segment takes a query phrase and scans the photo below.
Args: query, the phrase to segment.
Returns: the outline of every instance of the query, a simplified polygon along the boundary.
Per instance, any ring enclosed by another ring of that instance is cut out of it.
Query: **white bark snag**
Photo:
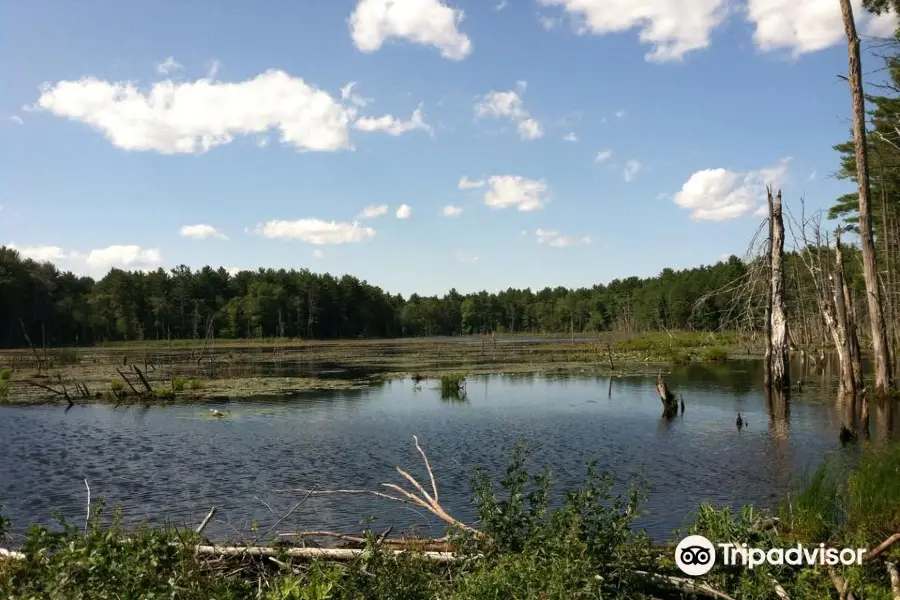
[[[789,335],[784,294],[784,227],[782,213],[782,195],[780,189],[774,196],[770,187],[767,191],[770,213],[770,230],[772,235],[770,247],[771,275],[770,287],[771,293],[771,307],[770,326],[771,336],[769,357],[771,366],[769,367],[771,387],[779,389],[790,389],[789,362]]]
[[[768,241],[765,256],[765,272],[768,278],[768,283],[765,303],[764,326],[765,343],[764,348],[764,387],[771,390],[772,370],[772,290],[771,286],[772,274],[772,262],[774,230],[773,209],[773,200],[770,189],[767,185],[768,219]]]
[[[845,31],[848,43],[849,63],[849,79],[852,100],[854,141],[857,172],[859,212],[859,226],[869,318],[873,341],[873,360],[875,376],[875,392],[881,395],[893,387],[890,358],[890,352],[878,278],[872,229],[870,207],[870,192],[866,136],[865,107],[861,72],[860,43],[856,29],[850,0],[840,0]]]
[[[835,343],[838,351],[840,368],[840,391],[845,394],[855,394],[857,387],[861,382],[857,380],[853,367],[853,346],[851,338],[853,334],[853,328],[846,301],[843,265],[842,260],[842,249],[840,241],[840,229],[835,234],[835,266],[832,278],[832,293],[836,334]]]

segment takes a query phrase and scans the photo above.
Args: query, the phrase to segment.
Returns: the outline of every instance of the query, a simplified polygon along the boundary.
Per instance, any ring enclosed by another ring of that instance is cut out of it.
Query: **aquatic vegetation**
[[[727,348],[716,346],[716,347],[703,348],[700,355],[703,360],[709,362],[727,362],[729,354]]]
[[[466,375],[463,373],[449,373],[440,376],[441,398],[461,398],[465,396],[466,390]]]

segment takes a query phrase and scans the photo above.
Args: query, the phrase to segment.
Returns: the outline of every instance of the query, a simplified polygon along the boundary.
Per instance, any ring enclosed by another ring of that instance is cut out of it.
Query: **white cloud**
[[[7,118],[10,120],[20,125],[24,125],[24,122],[22,118],[18,116],[14,115]]]
[[[340,89],[342,101],[351,103],[360,107],[364,107],[371,103],[373,99],[364,97],[354,92],[356,82],[351,81]]]
[[[640,29],[639,41],[651,45],[652,49],[646,56],[647,61],[660,62],[678,60],[691,51],[709,47],[711,31],[726,20],[727,12],[727,0],[693,0],[678,2],[671,0],[538,0],[539,4],[547,6],[559,5],[576,20],[579,33],[592,33],[600,35],[627,31],[636,27]]]
[[[432,126],[426,123],[423,118],[421,108],[417,108],[413,113],[411,117],[407,122],[390,115],[385,115],[377,118],[367,117],[360,118],[354,123],[355,128],[361,131],[368,132],[383,131],[393,136],[398,136],[411,131],[418,130],[422,130],[427,132],[432,136],[434,132]]]
[[[367,219],[376,218],[387,214],[389,208],[387,204],[380,204],[376,205],[370,205],[365,207],[357,217],[359,219]]]
[[[495,10],[498,12],[503,10],[509,6],[509,2],[506,0],[501,0],[501,2],[495,6]]]
[[[484,196],[484,204],[490,207],[500,209],[515,206],[519,211],[528,212],[541,208],[548,200],[549,187],[545,181],[528,179],[521,176],[504,175],[504,176],[491,176],[488,181],[489,187]]]
[[[212,237],[218,238],[226,241],[228,237],[218,231],[215,227],[204,224],[198,224],[196,225],[186,225],[181,227],[180,234],[183,237],[188,237],[196,239],[204,239]]]
[[[486,182],[483,180],[471,180],[464,176],[458,181],[458,189],[462,190],[466,190],[480,188],[484,186]]]
[[[81,252],[66,250],[60,247],[40,245],[18,246],[9,243],[10,248],[17,250],[23,257],[32,259],[40,262],[51,262],[60,268],[81,274],[101,275],[113,267],[135,270],[154,268],[162,264],[163,260],[161,252],[157,249],[145,249],[135,245],[113,245],[105,248],[92,250],[85,254]]]
[[[370,227],[361,227],[357,222],[351,223],[328,221],[312,218],[291,221],[281,220],[273,220],[256,226],[255,231],[268,239],[297,239],[315,245],[326,245],[352,243],[359,243],[375,236],[376,231]]]
[[[51,262],[55,263],[59,261],[67,260],[78,257],[77,253],[69,252],[57,246],[34,245],[24,246],[18,246],[15,244],[8,244],[7,246],[12,249],[17,251],[23,258],[30,259],[40,262]]]
[[[549,31],[553,30],[561,24],[561,19],[542,15],[539,15],[538,18],[539,22],[544,29]]]
[[[168,74],[175,71],[183,70],[183,65],[178,62],[171,55],[161,62],[156,64],[156,69],[157,73],[164,74]]]
[[[461,251],[456,253],[456,257],[459,262],[468,263],[474,263],[478,261],[479,257]]]
[[[216,77],[221,67],[221,61],[218,59],[213,59],[210,64],[207,74],[207,78],[212,80]]]
[[[754,41],[762,51],[789,49],[794,57],[846,42],[840,3],[836,0],[748,0],[746,17],[754,26]],[[897,22],[895,14],[871,15],[862,8],[862,0],[850,0],[859,31],[873,36],[892,37]]]
[[[480,118],[490,117],[499,118],[508,118],[516,122],[519,135],[523,140],[530,140],[537,139],[543,136],[543,128],[539,121],[531,117],[524,107],[520,93],[514,90],[500,92],[492,91],[485,95],[480,101],[476,103],[474,108],[476,116]],[[526,82],[520,80],[516,85],[523,92],[527,86]]]
[[[630,182],[634,180],[642,168],[642,164],[638,161],[634,159],[631,159],[626,162],[626,165],[623,171],[623,177],[626,182]]]
[[[258,136],[256,143],[257,147],[261,148],[265,148],[268,144],[269,142],[268,138],[264,136],[260,136],[259,138]]]
[[[817,177],[817,171],[813,168],[808,175],[807,177],[807,181],[812,181],[816,179]]]
[[[442,215],[448,217],[456,217],[463,213],[463,209],[457,206],[451,205],[447,205],[442,208]]]
[[[283,71],[271,70],[243,82],[221,82],[203,79],[192,82],[178,83],[168,80],[155,83],[146,94],[129,82],[109,82],[90,77],[75,81],[62,81],[44,86],[37,103],[38,107],[59,116],[82,122],[102,132],[116,146],[127,150],[153,151],[165,154],[202,153],[215,146],[230,143],[235,135],[262,134],[273,128],[280,129],[282,142],[308,151],[332,151],[351,148],[349,137],[349,124],[354,115],[354,111],[343,106],[327,93]]]
[[[349,19],[352,40],[360,51],[369,53],[378,51],[389,38],[400,38],[416,44],[436,47],[444,58],[461,61],[471,52],[472,44],[468,36],[457,28],[464,17],[464,11],[451,8],[439,0],[360,0]]]
[[[612,150],[607,149],[603,149],[598,152],[595,158],[595,162],[600,163],[604,162],[610,158],[613,154]]]
[[[315,249],[313,253],[314,258],[318,259],[322,259],[325,255],[323,250],[319,249]]]
[[[412,211],[411,207],[403,203],[397,210],[395,214],[397,219],[408,219],[411,215]]]
[[[672,198],[676,205],[691,211],[690,219],[697,220],[721,221],[739,217],[751,213],[762,203],[763,214],[767,214],[765,185],[769,184],[775,186],[782,184],[786,178],[789,159],[783,159],[775,165],[757,170],[740,173],[723,168],[706,169],[695,172],[684,184],[682,189]]]
[[[113,245],[106,248],[90,251],[85,260],[89,267],[108,268],[115,267],[137,269],[156,267],[162,263],[162,255],[158,249],[143,249],[136,245]]]
[[[564,141],[571,142],[576,142],[578,141],[578,137],[576,133],[574,132],[570,132],[563,137]]]
[[[566,236],[555,230],[546,230],[539,228],[535,231],[536,240],[540,244],[546,244],[553,247],[564,247],[581,244],[592,244],[592,239],[588,236],[579,237]]]
[[[621,119],[625,117],[626,113],[624,110],[619,110],[614,113],[615,118]]]

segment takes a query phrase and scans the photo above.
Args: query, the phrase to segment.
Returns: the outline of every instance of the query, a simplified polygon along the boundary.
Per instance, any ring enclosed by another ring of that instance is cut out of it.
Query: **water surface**
[[[661,405],[650,378],[552,378],[495,375],[470,379],[466,402],[442,400],[433,382],[416,389],[410,380],[397,380],[364,390],[310,393],[289,399],[237,399],[227,402],[115,408],[102,404],[77,406],[67,412],[60,406],[0,406],[0,505],[19,531],[32,522],[50,523],[55,510],[79,523],[84,520],[87,478],[95,502],[102,495],[108,506],[121,505],[126,520],[197,524],[213,504],[218,507],[217,519],[205,532],[213,538],[235,537],[257,521],[264,530],[304,496],[297,492],[278,492],[286,488],[378,488],[381,482],[403,482],[394,467],[401,464],[424,482],[428,480],[411,440],[417,435],[433,466],[445,509],[464,521],[474,521],[475,507],[470,503],[469,478],[475,466],[501,474],[517,442],[527,442],[532,450],[531,467],[550,466],[561,488],[580,482],[588,459],[624,478],[643,476],[650,488],[646,515],[639,521],[655,539],[666,539],[689,519],[698,504],[775,506],[799,475],[816,466],[827,454],[856,452],[853,448],[841,449],[837,434],[843,415],[828,387],[814,377],[787,403],[768,403],[760,387],[759,363],[735,361],[726,366],[691,366],[666,375],[671,387],[685,398],[686,412],[668,423],[660,419]],[[434,519],[388,501],[362,496],[315,496],[305,501],[277,530],[323,528],[357,533],[366,514],[378,516],[376,528],[395,523],[395,531],[417,526],[423,533],[441,534],[443,528]],[[898,416],[876,406],[872,414],[872,434],[878,439],[898,429]],[[734,425],[738,410],[749,426],[740,432]],[[210,418],[210,407],[230,413],[225,419]]]

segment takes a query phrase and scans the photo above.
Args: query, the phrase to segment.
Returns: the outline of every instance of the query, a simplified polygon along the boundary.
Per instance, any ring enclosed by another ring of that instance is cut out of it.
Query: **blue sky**
[[[0,242],[81,273],[101,275],[112,266],[131,268],[219,265],[231,268],[284,267],[352,274],[396,293],[436,293],[513,287],[578,286],[715,262],[728,253],[742,254],[756,229],[766,181],[781,186],[790,207],[805,195],[808,211],[826,207],[853,185],[832,180],[838,157],[831,147],[849,137],[850,94],[838,75],[847,71],[847,56],[837,0],[684,0],[455,0],[344,0],[260,3],[162,0],[152,3],[0,0]],[[856,6],[861,33],[887,35],[894,17],[871,18]]]

